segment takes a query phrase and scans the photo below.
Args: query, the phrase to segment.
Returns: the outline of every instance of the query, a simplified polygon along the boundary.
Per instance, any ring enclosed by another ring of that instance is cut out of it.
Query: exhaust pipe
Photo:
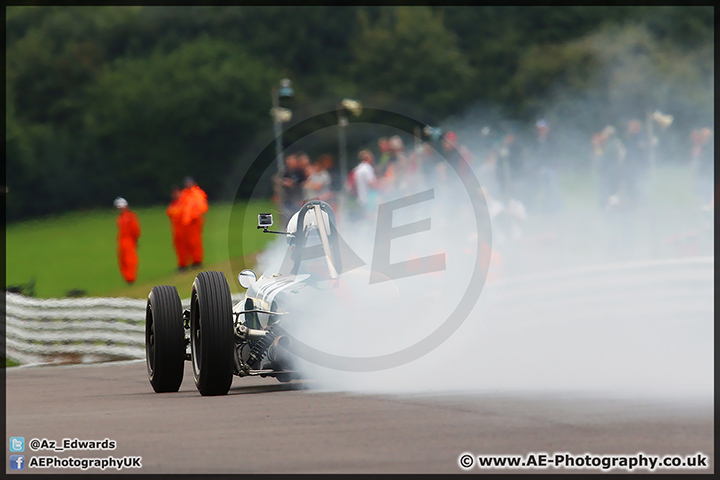
[[[270,363],[274,364],[283,369],[292,369],[291,365],[292,363],[292,355],[289,350],[291,341],[289,337],[285,335],[281,335],[275,339],[268,349],[267,354],[267,358]]]

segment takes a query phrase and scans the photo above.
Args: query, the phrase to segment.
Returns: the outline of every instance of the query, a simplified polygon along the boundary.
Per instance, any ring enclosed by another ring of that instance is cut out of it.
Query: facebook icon
[[[10,465],[9,465],[11,470],[23,470],[24,468],[24,455],[10,455]]]

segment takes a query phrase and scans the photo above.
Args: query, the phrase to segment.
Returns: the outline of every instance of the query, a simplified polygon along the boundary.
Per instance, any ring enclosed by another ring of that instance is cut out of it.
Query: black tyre
[[[146,349],[146,361],[149,380],[155,392],[178,392],[183,378],[186,347],[182,314],[182,305],[175,286],[154,286],[148,297],[146,312],[146,327],[145,331]]]
[[[232,383],[235,352],[231,296],[228,284],[222,272],[208,271],[199,273],[193,283],[191,299],[190,340],[194,379],[197,389],[203,395],[226,395]]]

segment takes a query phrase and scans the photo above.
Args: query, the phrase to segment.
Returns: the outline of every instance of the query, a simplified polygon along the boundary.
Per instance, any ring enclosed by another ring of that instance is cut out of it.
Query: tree
[[[354,78],[362,90],[384,92],[388,95],[406,102],[418,102],[424,107],[440,115],[445,115],[461,107],[468,100],[465,96],[468,86],[473,79],[473,73],[465,57],[458,47],[456,37],[444,27],[442,15],[435,15],[431,9],[424,7],[400,7],[383,9],[378,20],[372,23],[364,12],[359,12],[360,31],[353,44],[355,60],[353,67]]]
[[[256,129],[262,127],[270,128],[269,108],[270,100],[269,86],[276,82],[280,75],[236,45],[202,36],[168,53],[157,50],[147,58],[130,58],[117,60],[98,79],[91,92],[86,119],[88,131],[98,139],[104,161],[116,184],[136,195],[136,203],[155,201],[166,198],[171,184],[180,182],[184,175],[192,175],[212,193],[224,180],[224,172],[243,143],[251,139]]]

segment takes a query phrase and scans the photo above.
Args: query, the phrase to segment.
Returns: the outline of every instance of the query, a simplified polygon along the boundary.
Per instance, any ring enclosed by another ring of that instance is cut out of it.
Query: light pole
[[[359,116],[362,111],[362,107],[361,103],[352,99],[346,98],[342,100],[339,110],[338,108],[338,136],[339,146],[340,168],[340,176],[343,186],[347,176],[347,154],[346,135],[345,130],[349,122],[346,115],[346,112],[350,112],[353,116]]]
[[[284,163],[282,139],[282,123],[288,122],[292,117],[292,110],[280,107],[279,102],[281,98],[291,98],[294,94],[290,79],[285,78],[272,88],[272,107],[270,112],[273,119],[273,123],[276,149],[276,160],[280,176],[284,170]]]
[[[279,102],[281,98],[288,98],[292,97],[294,93],[291,86],[291,81],[285,78],[272,88],[272,107],[270,111],[273,121],[276,151],[277,173],[274,177],[273,184],[274,192],[280,206],[284,203],[283,195],[282,178],[284,171],[284,161],[282,139],[282,124],[290,120],[293,114],[290,109],[280,107]]]
[[[347,155],[346,138],[345,129],[348,123],[349,122],[342,111],[338,113],[338,133],[340,165],[340,178],[343,183],[347,177]]]

